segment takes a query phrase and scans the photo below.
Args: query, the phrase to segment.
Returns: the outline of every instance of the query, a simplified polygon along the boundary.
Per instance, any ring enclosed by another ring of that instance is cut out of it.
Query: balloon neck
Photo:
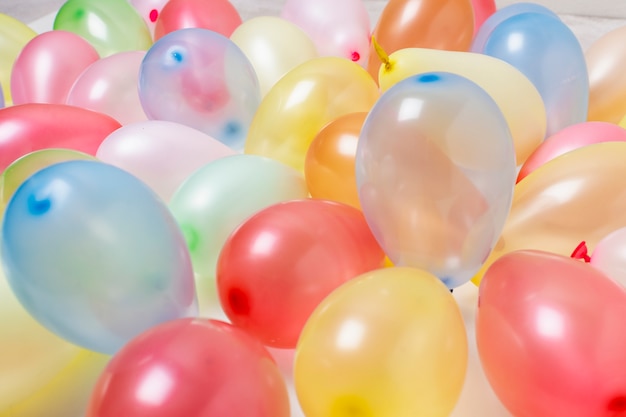
[[[393,65],[392,64],[390,59],[388,55],[381,46],[376,40],[374,36],[372,36],[372,44],[377,55],[380,60],[384,66],[386,72],[391,70]]]
[[[588,263],[592,260],[588,254],[588,249],[585,241],[582,241],[574,250],[571,255],[571,258],[584,260],[584,262]]]

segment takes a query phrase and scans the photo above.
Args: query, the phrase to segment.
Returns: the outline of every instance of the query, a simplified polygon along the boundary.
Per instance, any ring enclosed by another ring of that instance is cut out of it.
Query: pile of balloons
[[[235,5],[225,0],[67,0],[56,14],[52,30],[38,34],[22,22],[0,13],[0,417],[235,416],[266,417],[483,417],[626,416],[626,239],[626,99],[624,27],[602,37],[586,51],[558,15],[541,5],[524,2],[497,9],[493,0],[389,0],[373,23],[362,0],[284,0],[280,15],[243,19]]]

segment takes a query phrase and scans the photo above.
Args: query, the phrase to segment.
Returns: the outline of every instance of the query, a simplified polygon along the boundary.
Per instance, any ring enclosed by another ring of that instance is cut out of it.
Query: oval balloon
[[[65,104],[69,91],[76,80],[85,69],[99,59],[98,53],[85,39],[74,33],[61,30],[53,30],[38,35],[34,38],[24,47],[15,61],[11,78],[11,92],[14,104],[19,104],[31,102]]]
[[[503,403],[516,416],[553,417],[555,410],[568,416],[614,416],[626,412],[626,375],[621,371],[626,365],[626,325],[622,318],[626,315],[626,290],[589,265],[568,257],[540,251],[522,250],[506,254],[492,264],[481,283],[476,326],[477,341],[482,364],[492,387]]]
[[[139,180],[122,170],[104,163],[92,161],[70,161],[55,164],[35,173],[16,192],[6,208],[1,246],[7,279],[20,302],[40,323],[72,343],[103,353],[113,353],[139,333],[161,322],[194,314],[196,310],[194,283],[190,259],[182,234],[166,206]]]
[[[242,20],[236,8],[227,0],[169,0],[163,7],[155,25],[154,35],[155,41],[168,34],[177,30],[189,28],[200,28],[210,30],[229,38],[232,33],[238,26],[242,24]]]
[[[395,265],[417,267],[433,273],[452,289],[469,280],[478,270],[498,239],[510,207],[516,171],[513,144],[506,122],[494,101],[477,85],[465,78],[451,73],[426,73],[405,79],[386,91],[370,112],[362,129],[356,156],[356,176],[359,199],[368,223],[382,247]]]
[[[369,111],[379,96],[378,86],[365,70],[357,64],[339,57],[321,57],[308,61],[297,67],[281,78],[263,99],[252,121],[244,149],[246,153],[262,155],[278,160],[302,172],[308,149],[318,132],[329,122],[347,113]]]
[[[168,1],[169,0],[130,0],[130,3],[144,20],[148,27],[152,36],[154,36],[154,33],[157,21],[163,8]]]
[[[4,13],[0,13],[0,83],[3,87],[3,103],[12,104],[12,99],[10,90],[12,69],[18,56],[23,49],[37,34],[36,32],[24,23]]]
[[[590,258],[590,263],[609,277],[626,288],[626,227],[623,227],[610,233],[604,237],[597,243],[593,252]]]

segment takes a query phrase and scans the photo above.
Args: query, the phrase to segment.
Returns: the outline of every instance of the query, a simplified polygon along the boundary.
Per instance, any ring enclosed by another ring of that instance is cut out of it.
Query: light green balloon
[[[119,52],[141,50],[148,50],[153,42],[149,29],[144,20],[127,0],[68,0],[59,10],[55,18],[53,29],[58,30],[65,30],[79,35],[88,41],[97,51],[102,58]]]
[[[257,212],[271,205],[290,200],[307,198],[308,192],[303,175],[295,169],[270,158],[248,154],[229,156],[212,161],[192,174],[180,187],[170,201],[169,207],[181,227],[189,248],[194,269],[201,314],[212,316],[217,302],[215,283],[216,264],[221,250],[228,237],[243,221]]]

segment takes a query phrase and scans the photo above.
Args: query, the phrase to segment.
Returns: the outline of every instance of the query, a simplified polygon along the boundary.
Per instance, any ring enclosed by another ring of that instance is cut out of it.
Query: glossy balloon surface
[[[626,287],[626,227],[622,227],[610,233],[599,241],[596,245],[590,259],[590,264],[598,269],[615,281]]]
[[[23,22],[3,13],[0,13],[0,51],[3,51],[0,55],[0,83],[3,89],[3,102],[10,104],[12,103],[11,91],[10,87],[12,70],[14,64],[22,49],[38,34]]]
[[[242,24],[242,19],[234,5],[227,0],[169,0],[163,7],[155,24],[154,35],[155,41],[168,34],[177,30],[189,28],[201,28],[213,31],[228,38],[238,26]]]

